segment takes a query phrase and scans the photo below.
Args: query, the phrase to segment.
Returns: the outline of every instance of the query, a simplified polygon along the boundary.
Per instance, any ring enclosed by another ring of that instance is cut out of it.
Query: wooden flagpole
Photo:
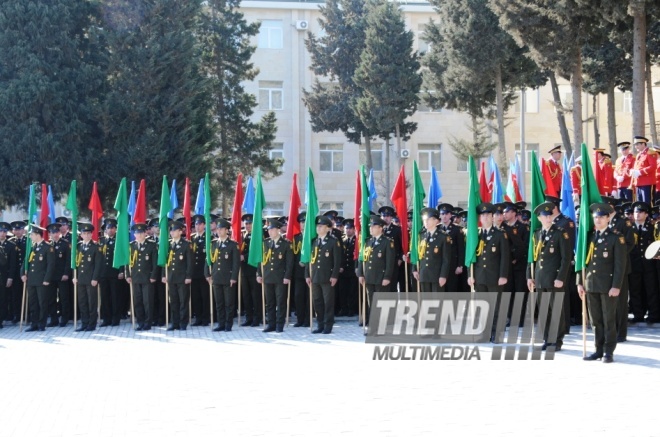
[[[165,313],[166,321],[166,330],[169,326],[169,293],[168,272],[168,267],[166,263],[165,270],[165,290],[166,294],[165,298],[166,314]]]
[[[586,292],[585,288],[585,294],[581,297],[582,305],[582,329],[583,351],[583,358],[587,356],[587,347],[586,342],[587,342],[586,338],[587,334],[587,317]],[[582,275],[582,284],[587,284],[585,283],[585,269],[583,268],[580,274]]]
[[[25,315],[27,311],[27,301],[26,297],[27,287],[27,273],[26,275],[26,281],[24,282],[23,291],[21,302],[21,311],[19,327],[19,332],[22,332],[23,323]],[[74,320],[75,318],[75,306],[74,308]]]

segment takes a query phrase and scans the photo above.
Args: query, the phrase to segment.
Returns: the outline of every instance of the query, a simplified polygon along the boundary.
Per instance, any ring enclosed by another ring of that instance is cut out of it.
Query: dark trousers
[[[358,310],[358,296],[359,284],[357,276],[354,274],[349,274],[344,276],[340,276],[339,281],[335,290],[336,296],[340,289],[344,299],[340,306],[341,309],[345,315],[350,316],[357,314]]]
[[[601,293],[587,292],[587,302],[590,319],[594,332],[596,353],[612,354],[616,347],[617,342],[616,319],[616,313],[618,302],[617,297],[611,297],[606,293]]]
[[[328,283],[324,283],[320,284],[312,283],[312,295],[313,303],[317,316],[317,328],[328,331],[332,330],[334,323],[334,305],[335,293],[334,288]]]
[[[658,273],[653,260],[642,260],[644,267],[643,271],[638,271],[632,272],[629,276],[629,289],[630,303],[633,314],[636,319],[643,319],[644,315],[648,312],[649,318],[656,318],[660,319],[660,300],[658,297]]]
[[[295,278],[294,284],[294,288],[296,319],[298,324],[309,325],[309,289],[304,278]]]
[[[475,292],[482,292],[497,293],[496,303],[494,313],[492,325],[491,336],[491,341],[502,341],[494,338],[497,331],[497,327],[499,319],[501,296],[503,290],[503,286],[495,285],[475,284]]]
[[[133,283],[134,301],[134,307],[138,323],[151,326],[153,322],[154,294],[154,289],[153,284],[149,282],[150,283]]]
[[[168,290],[171,308],[170,311],[172,325],[176,327],[187,327],[189,320],[188,309],[189,311],[190,286],[183,283],[168,283],[169,290]]]
[[[246,322],[250,322],[254,324],[261,324],[262,314],[262,289],[261,284],[258,284],[256,280],[256,272],[255,275],[249,275],[247,274],[243,276],[242,287],[241,291],[245,310]]]
[[[121,303],[121,294],[120,290],[121,284],[120,280],[116,278],[105,278],[99,282],[101,293],[101,318],[106,323],[119,324],[122,312]]]
[[[96,327],[98,316],[98,287],[87,284],[85,285],[79,283],[77,286],[78,302],[83,327]]]
[[[371,304],[373,301],[373,296],[375,292],[390,292],[389,286],[383,286],[379,284],[366,284],[367,293],[366,312],[366,323],[369,324]]]
[[[628,276],[624,274],[624,279],[622,284],[618,298],[616,320],[617,318],[617,340],[625,340],[627,336],[628,312],[628,307],[629,285]]]
[[[196,278],[192,280],[191,287],[192,311],[196,318],[196,323],[200,323],[207,326],[210,322],[210,288],[209,284],[205,278]]]
[[[555,307],[555,298],[554,294],[560,292],[565,292],[565,287],[560,288],[554,288],[536,289],[539,292],[538,299],[549,299],[548,315],[545,322],[544,335],[544,341],[548,342],[548,335],[550,326],[556,312],[560,312],[556,341],[549,340],[552,343],[563,343],[563,338],[565,334],[566,330],[565,326],[566,322],[565,314],[563,308],[565,302],[566,292],[563,297],[558,303],[559,307]],[[551,295],[547,297],[542,295],[541,293]],[[541,302],[537,300],[537,305],[541,305]]]
[[[219,284],[213,283],[213,291],[217,316],[217,323],[220,328],[232,328],[236,304],[234,288],[228,284]]]
[[[521,316],[520,320],[521,324],[525,321],[523,316],[527,307],[529,292],[526,281],[526,274],[525,269],[522,269],[517,266],[510,270],[507,285],[505,286],[506,290],[512,293],[521,293],[523,296],[523,305],[521,311]],[[515,298],[512,294],[509,304],[507,316],[510,320],[512,317],[512,311]]]
[[[653,203],[652,194],[653,192],[651,184],[647,186],[638,186],[637,189],[637,201],[641,201],[646,202],[652,205]]]
[[[628,201],[632,201],[632,191],[631,189],[623,188],[619,188],[618,190],[620,199],[624,199]]]
[[[405,263],[401,261],[401,265],[397,267],[395,263],[395,270],[397,270],[398,268],[397,277],[393,282],[393,287],[392,291],[395,292],[397,291],[397,286],[399,292],[405,292],[406,288],[406,283],[407,279],[405,274],[406,268]]]
[[[21,318],[21,308],[22,304],[23,292],[24,283],[20,280],[14,280],[10,291],[11,295],[11,302],[13,319],[17,321]]]
[[[70,318],[71,300],[72,299],[71,292],[68,281],[53,281],[50,285],[52,289],[51,294],[51,299],[49,307],[51,322],[54,322],[58,320],[58,312],[59,314],[59,323],[67,323]]]
[[[48,307],[49,287],[41,285],[39,286],[28,286],[27,288],[29,303],[30,320],[33,328],[45,328],[48,314]]]
[[[157,281],[154,285],[154,323],[158,326],[164,326],[165,322],[166,302],[166,295],[165,284],[161,281]]]
[[[420,282],[420,286],[421,292],[444,292],[446,289],[446,287],[441,287],[439,286],[439,282],[435,281],[431,282]]]
[[[282,329],[284,326],[286,318],[286,300],[288,287],[282,283],[265,283],[266,311],[266,315],[268,327],[275,327]],[[332,310],[334,317],[334,304]]]
[[[5,285],[7,280],[6,276],[0,276],[0,327],[7,318],[10,313],[9,302],[10,302],[11,288],[6,288]]]

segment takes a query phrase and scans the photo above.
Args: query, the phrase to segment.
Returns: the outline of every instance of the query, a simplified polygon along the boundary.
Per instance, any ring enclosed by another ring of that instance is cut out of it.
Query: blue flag
[[[500,203],[504,201],[504,189],[502,185],[501,180],[499,169],[494,159],[491,154],[489,162],[490,171],[493,176],[492,203]]]
[[[246,185],[246,189],[242,206],[242,209],[248,213],[252,214],[254,212],[255,204],[255,190],[252,177],[248,177]]]
[[[368,184],[369,195],[368,199],[369,203],[369,208],[371,212],[373,209],[373,204],[374,200],[378,197],[377,195],[375,183],[374,174],[373,168],[371,168],[369,173]]]
[[[50,185],[48,185],[48,193],[47,198],[49,209],[49,220],[51,224],[55,223],[56,217],[55,210],[55,206],[53,198],[52,189]]]
[[[204,189],[204,183],[205,179],[203,177],[200,181],[195,205],[194,210],[195,215],[204,215],[205,200]]]
[[[430,208],[436,208],[439,202],[443,195],[442,192],[435,168],[431,166],[431,177],[429,189],[428,193],[428,201],[427,206]]]
[[[573,193],[572,186],[570,178],[570,168],[568,160],[566,156],[564,156],[563,163],[563,169],[561,191],[560,198],[561,196],[561,202],[560,209],[562,213],[570,218],[575,222],[576,220],[574,204],[573,199]]]
[[[176,180],[173,180],[172,186],[170,192],[170,204],[171,208],[167,215],[168,219],[173,219],[174,213],[174,212],[179,206],[177,194],[176,189]]]
[[[130,223],[131,227],[135,223],[133,219],[136,207],[136,192],[135,181],[131,181],[131,189],[127,210],[128,213],[131,217]]]

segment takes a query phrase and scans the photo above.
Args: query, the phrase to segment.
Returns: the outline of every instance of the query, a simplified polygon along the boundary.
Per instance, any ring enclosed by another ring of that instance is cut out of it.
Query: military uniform
[[[22,281],[14,280],[11,289],[11,315],[13,315],[12,322],[17,323],[21,317],[21,306],[23,291],[23,286]],[[8,240],[13,243],[15,247],[16,258],[15,277],[20,277],[24,267],[25,255],[27,242],[27,238],[25,235],[20,238],[13,237]]]
[[[621,288],[618,300],[617,315],[617,341],[620,342],[626,341],[627,334],[629,289],[629,277],[632,271],[632,265],[630,261],[630,253],[635,247],[636,242],[635,233],[631,221],[624,217],[621,213],[617,213],[611,220],[608,227],[624,237],[626,243],[627,255],[624,260],[626,264],[626,273]]]
[[[317,237],[313,242],[311,262],[311,267],[305,270],[305,275],[311,282],[313,303],[317,316],[317,329],[312,332],[328,334],[331,333],[334,323],[335,312],[335,303],[334,305],[335,293],[334,288],[331,284],[330,279],[338,279],[340,271],[342,259],[342,247],[339,241],[328,233],[324,238]]]
[[[175,329],[186,330],[189,322],[189,309],[190,285],[185,283],[186,279],[191,280],[193,273],[193,254],[192,245],[188,240],[181,238],[177,241],[169,239],[169,250],[167,260],[167,266],[165,272],[171,306],[171,314],[172,326],[167,328],[171,330]]]
[[[382,235],[377,238],[371,237],[365,244],[365,248],[363,254],[363,260],[358,262],[358,277],[364,277],[369,299],[367,303],[369,306],[372,301],[374,292],[389,292],[391,287],[381,285],[384,280],[392,280],[396,266],[396,262],[395,257],[396,253],[394,241]],[[369,308],[367,308],[366,320],[368,324],[369,316]]]
[[[574,260],[571,260],[573,266],[570,270],[569,275],[569,286],[567,290],[568,291],[564,296],[563,310],[565,321],[564,325],[566,334],[570,333],[572,307],[571,303],[572,301],[578,304],[577,300],[580,296],[577,294],[576,279],[576,275],[574,267]],[[576,229],[575,224],[571,218],[561,213],[554,219],[553,223],[562,229],[568,234],[570,247],[574,249],[576,240]],[[578,307],[581,308],[581,303]],[[574,311],[574,317],[575,315],[576,311]]]
[[[49,283],[53,280],[55,269],[55,256],[54,249],[47,242],[43,241],[32,247],[28,260],[27,270],[23,273],[27,275],[27,288],[29,303],[31,326],[27,331],[45,330],[48,314]]]
[[[267,325],[263,332],[275,331],[282,332],[286,318],[287,285],[283,284],[284,279],[291,280],[293,273],[293,266],[294,258],[290,242],[284,238],[280,238],[276,241],[269,238],[264,241],[264,262],[259,264],[257,271],[257,277],[263,281],[266,296],[266,311]]]
[[[71,296],[71,291],[69,281],[72,275],[71,264],[71,247],[69,242],[60,237],[57,241],[52,241],[51,243],[55,252],[55,263],[56,265],[51,287],[50,317],[52,326],[58,325],[64,328],[70,318]],[[58,318],[58,300],[59,302],[59,321]],[[67,279],[63,280],[66,275]]]
[[[219,239],[214,240],[212,244],[212,252],[211,259],[213,263],[210,272],[207,265],[206,275],[212,278],[212,284],[216,308],[218,326],[216,331],[231,331],[236,307],[234,288],[231,284],[231,281],[238,281],[240,270],[240,253],[238,245],[236,242],[228,238],[223,241]]]
[[[447,279],[450,273],[451,257],[451,247],[452,241],[450,237],[442,232],[439,225],[433,232],[427,231],[423,233],[424,237],[420,239],[418,251],[419,257],[419,271],[417,265],[413,265],[413,271],[418,273],[418,279],[420,286],[422,292],[438,292],[445,291],[446,287],[440,287],[438,279],[443,278]]]
[[[119,277],[124,274],[122,269],[114,268],[113,264],[116,241],[115,237],[104,236],[99,240],[101,252],[103,256],[103,267],[99,284],[101,292],[101,314],[102,322],[101,326],[118,326],[123,312],[122,297],[122,282]]]
[[[294,327],[309,326],[309,289],[305,280],[305,271],[308,267],[304,264],[300,262],[303,234],[301,233],[295,235],[292,244],[292,250],[294,257],[294,284],[295,308],[297,321]]]
[[[160,269],[157,264],[158,252],[158,248],[156,244],[148,239],[141,243],[136,240],[130,243],[130,265],[126,271],[125,276],[130,279],[133,287],[134,297],[134,307],[138,323],[137,330],[150,330],[153,322],[154,314],[154,283],[161,278]]]
[[[245,321],[241,326],[251,326],[255,327],[261,325],[262,313],[262,293],[261,286],[256,282],[257,272],[257,268],[248,264],[249,254],[249,250],[252,233],[247,231],[243,233],[243,239],[240,251],[242,260],[241,263],[241,274],[243,278],[241,291],[244,304],[245,314]],[[256,230],[261,233],[261,228]]]
[[[629,285],[630,305],[633,315],[632,323],[644,322],[644,315],[648,312],[649,319],[660,321],[660,300],[658,297],[658,280],[657,261],[652,259],[650,260],[646,259],[644,255],[647,247],[654,241],[653,225],[648,221],[640,225],[636,224],[632,226],[634,234],[635,244],[634,248],[630,252],[630,263],[631,271],[629,277]],[[628,264],[621,261],[625,268]],[[620,294],[619,299],[623,299]]]
[[[12,289],[14,282],[21,282],[16,280],[17,265],[16,247],[10,240],[6,238],[0,242],[0,329],[3,325],[3,321],[7,320],[11,320],[11,309],[10,305]],[[8,279],[12,279],[12,287],[6,287]]]
[[[449,271],[447,279],[446,290],[449,292],[456,292],[463,291],[463,287],[461,281],[462,273],[466,270],[464,266],[465,256],[465,241],[463,233],[463,229],[459,226],[451,223],[447,226],[440,224],[438,226],[443,233],[450,237],[451,243],[448,248],[450,253],[450,260]],[[456,274],[456,271],[459,266],[463,267],[461,274]]]
[[[358,305],[357,301],[358,295],[358,281],[356,273],[356,264],[354,259],[354,255],[356,240],[355,234],[353,237],[344,236],[342,246],[343,250],[342,263],[342,267],[343,271],[340,272],[339,285],[335,289],[336,294],[338,294],[338,304],[339,316],[351,316],[357,313]]]
[[[193,253],[193,273],[191,287],[192,311],[196,318],[195,322],[192,326],[208,326],[210,323],[210,286],[204,276],[204,270],[206,263],[206,240],[205,233],[193,233],[191,238]]]
[[[402,245],[401,228],[393,224],[383,227],[383,235],[394,242],[395,255],[395,263],[392,278],[389,287],[391,292],[397,292],[400,282],[403,287],[405,291],[405,282],[402,282],[405,275],[405,267],[402,262],[399,264],[403,256]],[[402,281],[398,281],[400,277]]]
[[[505,232],[492,226],[489,230],[479,228],[479,245],[477,249],[477,257],[474,267],[475,289],[479,292],[498,292],[502,291],[502,287],[498,285],[499,278],[507,278],[510,264],[510,254],[508,238]]]
[[[77,292],[82,324],[80,330],[92,331],[95,330],[98,317],[98,285],[92,285],[93,281],[100,282],[104,261],[104,257],[100,246],[96,243],[90,240],[87,244],[83,241],[78,243],[77,266]]]

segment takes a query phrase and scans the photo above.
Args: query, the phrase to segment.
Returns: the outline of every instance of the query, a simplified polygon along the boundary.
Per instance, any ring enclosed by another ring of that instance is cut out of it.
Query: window
[[[269,155],[270,159],[282,159],[284,158],[283,151],[283,143],[272,143],[272,147],[270,151],[269,150]]]
[[[417,33],[418,47],[418,52],[422,55],[431,50],[431,43],[424,40],[425,32],[427,24],[419,24]]]
[[[539,113],[539,89],[525,89],[525,113]],[[517,98],[514,107],[514,112],[520,112],[520,108],[521,104],[520,100],[520,92],[517,92]]]
[[[319,210],[321,214],[330,210],[336,210],[339,216],[344,216],[344,206],[343,202],[321,202],[319,205]]]
[[[468,161],[466,160],[461,159],[457,157],[457,171],[460,172],[467,172],[468,170]]]
[[[619,112],[632,113],[632,95],[631,91],[622,92],[616,89],[615,94],[615,111]]]
[[[283,49],[283,25],[281,20],[262,20],[258,37],[258,48],[275,49]]]
[[[419,171],[424,172],[430,172],[433,166],[437,172],[441,172],[441,144],[418,144],[418,157]]]
[[[343,144],[320,144],[320,171],[329,172],[343,172]]]
[[[384,167],[384,161],[383,144],[379,143],[373,144],[372,142],[371,147],[371,153],[373,169],[375,171],[382,171]],[[364,145],[361,145],[359,151],[359,162],[362,164],[366,164],[367,160],[366,149]]]
[[[283,85],[282,81],[259,81],[259,110],[283,110]]]
[[[630,91],[626,91],[623,96],[623,112],[630,113],[632,112],[632,92]]]
[[[265,207],[263,211],[263,216],[275,216],[279,217],[284,215],[284,202],[266,202]]]
[[[542,158],[538,155],[539,149],[539,143],[526,143],[525,152],[526,152],[525,157],[525,169],[526,173],[530,172],[531,155],[531,151],[535,151],[537,155],[537,159],[540,166],[540,158]],[[515,153],[518,159],[522,166],[520,155],[520,144],[516,142],[515,147]]]

